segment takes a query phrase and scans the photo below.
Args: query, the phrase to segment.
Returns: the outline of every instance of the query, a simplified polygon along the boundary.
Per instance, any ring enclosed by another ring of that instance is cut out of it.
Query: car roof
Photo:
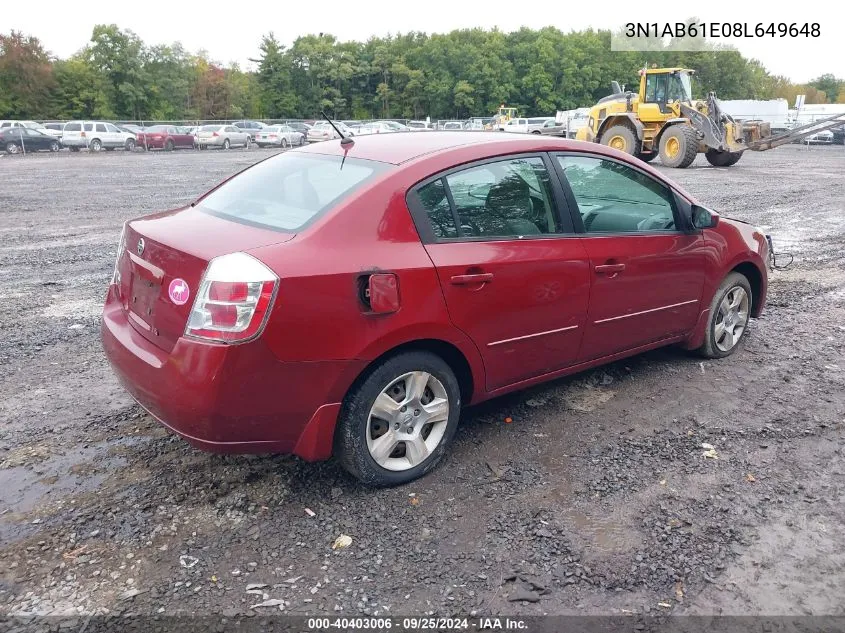
[[[496,155],[510,153],[549,151],[583,151],[629,160],[630,156],[602,145],[540,135],[514,135],[510,134],[434,131],[424,135],[409,132],[353,137],[354,144],[341,147],[340,140],[328,141],[300,148],[297,152],[355,157],[398,165],[420,157],[435,154],[446,154],[462,148],[472,148],[475,156],[468,160],[477,160]],[[666,181],[665,177],[646,165],[646,170]]]

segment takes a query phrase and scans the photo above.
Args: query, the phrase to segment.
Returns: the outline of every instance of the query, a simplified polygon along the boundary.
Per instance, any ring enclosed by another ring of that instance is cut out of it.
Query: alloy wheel
[[[728,352],[737,344],[746,329],[749,317],[749,297],[744,288],[735,285],[725,295],[719,305],[714,330],[714,335],[713,339],[717,348],[723,352]]]
[[[413,371],[405,374],[395,379],[380,392],[370,410],[367,426],[367,447],[372,458],[380,467],[393,471],[403,471],[416,467],[427,459],[441,442],[446,432],[450,409],[449,397],[442,383],[432,374],[422,371]]]

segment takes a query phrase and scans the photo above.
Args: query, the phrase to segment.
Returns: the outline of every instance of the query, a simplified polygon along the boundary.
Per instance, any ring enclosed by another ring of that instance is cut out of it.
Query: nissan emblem
[[[143,238],[138,239],[137,248],[137,252],[139,256],[143,254],[145,247],[145,243]]]

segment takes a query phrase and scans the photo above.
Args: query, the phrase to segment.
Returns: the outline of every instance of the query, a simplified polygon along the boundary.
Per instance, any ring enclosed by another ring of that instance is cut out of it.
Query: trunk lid
[[[209,261],[218,256],[291,240],[295,234],[255,227],[216,217],[192,207],[141,218],[127,222],[124,237],[124,247],[118,255],[117,267],[120,273],[120,292],[124,311],[133,328],[155,345],[169,352],[184,332],[193,301]]]

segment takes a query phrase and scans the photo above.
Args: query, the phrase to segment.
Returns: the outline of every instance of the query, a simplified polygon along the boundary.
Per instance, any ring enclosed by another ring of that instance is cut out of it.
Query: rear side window
[[[434,236],[439,239],[458,237],[457,227],[447,195],[444,180],[441,178],[422,187],[416,192],[421,206],[425,210],[431,225]]]
[[[345,196],[388,168],[387,164],[365,160],[331,156],[283,154],[257,164],[241,173],[206,196],[199,204],[200,209],[222,217],[255,225],[287,231],[298,231]]]
[[[92,131],[93,129],[93,123],[85,123],[84,126],[84,130],[87,131]]]
[[[71,131],[75,132],[77,131],[81,131],[81,124],[79,123],[69,123],[64,126],[64,131]]]
[[[540,157],[527,157],[487,163],[449,175],[445,179],[453,200],[458,218],[460,236],[473,237],[514,237],[533,236],[560,232],[555,215],[549,175]]]
[[[105,124],[99,123],[97,124],[96,125],[96,131],[99,132],[106,132],[106,128]]]

